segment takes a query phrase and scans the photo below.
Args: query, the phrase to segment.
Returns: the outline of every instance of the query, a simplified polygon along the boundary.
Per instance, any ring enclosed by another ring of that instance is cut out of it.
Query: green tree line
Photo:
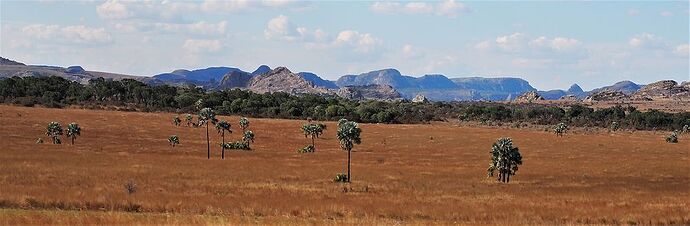
[[[58,108],[70,105],[78,105],[87,108],[96,108],[113,106],[123,110],[138,111],[195,112],[202,108],[213,108],[218,114],[225,115],[237,114],[254,117],[329,120],[347,118],[357,122],[370,123],[424,123],[437,120],[456,119],[470,121],[512,123],[530,123],[544,125],[553,125],[565,121],[571,126],[579,126],[609,128],[614,122],[621,128],[644,130],[678,130],[690,123],[690,112],[670,113],[653,110],[642,112],[630,106],[618,106],[601,109],[595,109],[580,105],[575,105],[565,108],[532,104],[510,104],[490,102],[441,102],[423,103],[374,101],[356,101],[333,96],[311,95],[292,95],[285,93],[272,93],[260,94],[238,89],[211,91],[192,86],[180,87],[164,85],[150,85],[131,79],[115,80],[100,78],[90,80],[86,85],[59,77],[13,77],[0,79],[0,102],[26,106],[39,105]]]

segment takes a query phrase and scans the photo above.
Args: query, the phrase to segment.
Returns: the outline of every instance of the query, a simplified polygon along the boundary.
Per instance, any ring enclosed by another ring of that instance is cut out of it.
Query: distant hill
[[[304,79],[311,82],[316,86],[322,87],[330,89],[338,89],[339,87],[335,82],[327,80],[322,79],[322,78],[315,74],[310,72],[300,72],[296,74],[298,75]]]
[[[132,78],[153,85],[194,85],[217,90],[238,88],[251,90],[257,92],[284,92],[296,94],[309,93],[329,95],[360,96],[364,99],[382,97],[396,99],[396,94],[410,100],[417,96],[424,96],[427,100],[436,101],[489,100],[494,101],[512,100],[523,94],[535,91],[530,95],[537,95],[547,100],[556,100],[560,99],[577,100],[623,99],[628,98],[643,100],[663,98],[686,98],[686,90],[690,89],[690,83],[678,84],[674,81],[660,81],[648,87],[629,81],[621,81],[612,85],[585,91],[578,84],[573,84],[566,90],[537,91],[528,81],[515,77],[486,78],[482,77],[471,77],[449,78],[441,74],[429,74],[418,77],[408,76],[393,68],[381,69],[354,75],[344,75],[336,81],[329,81],[312,72],[302,72],[294,73],[284,67],[273,69],[263,64],[250,73],[234,67],[213,67],[191,70],[181,69],[148,77],[127,75],[105,72],[89,71],[77,64],[66,68],[54,66],[30,65],[0,57],[0,77],[23,76],[57,76],[82,83],[86,83],[91,79],[101,77],[108,79]]]
[[[193,70],[191,71],[183,69],[179,69],[169,73],[158,74],[153,76],[153,79],[158,80],[164,83],[190,83],[198,85],[207,85],[214,84],[221,81],[225,75],[232,71],[242,71],[238,68],[226,67],[209,67],[209,68]]]
[[[622,81],[614,84],[610,86],[601,87],[601,88],[594,89],[589,93],[595,93],[600,92],[605,90],[608,91],[618,91],[628,95],[633,93],[639,90],[642,86],[630,81]]]
[[[25,65],[25,64],[0,57],[0,78],[17,76],[21,77],[34,76],[55,76],[82,83],[86,83],[91,79],[102,77],[108,79],[113,79],[117,80],[126,78],[138,80],[144,82],[151,80],[151,77],[144,77],[104,72],[94,71],[88,71],[80,66],[71,66],[66,68],[55,66],[29,65]]]

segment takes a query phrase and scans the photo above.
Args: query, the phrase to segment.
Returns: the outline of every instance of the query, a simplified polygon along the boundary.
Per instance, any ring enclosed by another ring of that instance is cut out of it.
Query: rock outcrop
[[[349,99],[361,100],[365,100],[369,99],[390,101],[397,100],[403,100],[402,95],[398,92],[390,85],[374,85],[356,86],[346,86],[339,89],[336,93],[338,96]]]
[[[231,72],[223,76],[223,78],[220,83],[218,87],[218,89],[224,89],[241,88],[245,88],[248,86],[249,82],[252,78],[252,74],[240,71],[231,71]]]
[[[330,92],[326,89],[321,87],[317,87],[311,82],[304,79],[298,75],[293,73],[285,67],[279,67],[264,74],[252,77],[248,84],[247,88],[252,91],[258,93],[262,93],[283,92],[291,94],[303,94],[307,93],[314,94],[327,94]]]
[[[684,99],[690,100],[690,87],[685,83],[680,85],[676,82],[672,80],[663,80],[653,83],[649,84],[643,87],[633,94],[630,98],[637,100],[648,100],[671,99]]]
[[[597,92],[590,95],[585,98],[586,103],[587,102],[598,101],[618,101],[625,100],[629,98],[629,95],[626,94],[620,91],[602,90],[604,91]]]
[[[569,95],[562,96],[560,99],[560,100],[575,101],[579,100],[577,96],[572,94],[567,94]]]
[[[416,103],[428,103],[429,101],[424,95],[418,94],[411,100],[411,102]]]
[[[544,98],[539,95],[540,94],[535,91],[528,91],[516,97],[515,102],[531,102],[535,101],[544,100]]]

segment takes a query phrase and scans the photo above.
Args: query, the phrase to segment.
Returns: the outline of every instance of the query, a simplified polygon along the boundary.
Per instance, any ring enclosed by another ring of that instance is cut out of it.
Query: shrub
[[[617,122],[612,122],[611,127],[610,125],[610,130],[612,131],[616,131],[620,128],[620,124]]]
[[[249,144],[246,142],[236,141],[234,142],[228,142],[220,145],[226,149],[241,150],[251,150]]]
[[[304,147],[297,150],[298,153],[311,153],[315,152],[315,147],[312,145],[308,145]]]
[[[335,177],[333,181],[336,182],[342,183],[346,183],[349,182],[347,175],[343,173],[338,173]]]
[[[684,134],[689,133],[690,133],[690,128],[689,128],[690,126],[688,125],[684,125],[681,132]]]
[[[566,124],[561,122],[562,123],[557,124],[554,128],[554,133],[558,136],[563,136],[563,134],[567,133],[568,129],[569,129],[567,125]]]
[[[137,191],[137,187],[136,183],[133,182],[135,181],[130,180],[124,184],[124,187],[128,195],[131,195]]]
[[[179,144],[180,144],[179,137],[176,135],[172,135],[170,136],[169,136],[168,140],[171,146],[174,147]]]
[[[665,138],[666,142],[671,143],[678,143],[677,132],[675,131],[670,134],[670,135]]]

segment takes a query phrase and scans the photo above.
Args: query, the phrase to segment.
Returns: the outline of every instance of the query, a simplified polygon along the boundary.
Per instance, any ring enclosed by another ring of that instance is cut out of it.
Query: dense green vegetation
[[[284,93],[258,94],[237,89],[220,91],[208,91],[195,87],[150,86],[136,80],[126,79],[119,81],[108,80],[101,78],[92,80],[85,85],[58,77],[13,77],[0,80],[0,102],[27,106],[42,105],[48,107],[61,107],[69,105],[78,105],[88,108],[115,107],[122,110],[137,111],[162,111],[186,113],[195,113],[200,109],[208,107],[214,109],[217,114],[226,115],[232,114],[256,117],[328,120],[347,118],[357,122],[372,123],[422,123],[436,120],[455,119],[493,123],[531,123],[543,125],[554,125],[563,121],[571,126],[579,126],[609,128],[613,122],[617,122],[621,128],[648,130],[680,130],[685,125],[690,124],[690,112],[676,113],[668,113],[654,110],[642,112],[632,107],[624,107],[620,106],[597,110],[584,106],[577,105],[566,108],[533,104],[509,104],[481,102],[450,102],[416,103],[407,102],[357,101],[328,96],[310,95],[294,96]]]

